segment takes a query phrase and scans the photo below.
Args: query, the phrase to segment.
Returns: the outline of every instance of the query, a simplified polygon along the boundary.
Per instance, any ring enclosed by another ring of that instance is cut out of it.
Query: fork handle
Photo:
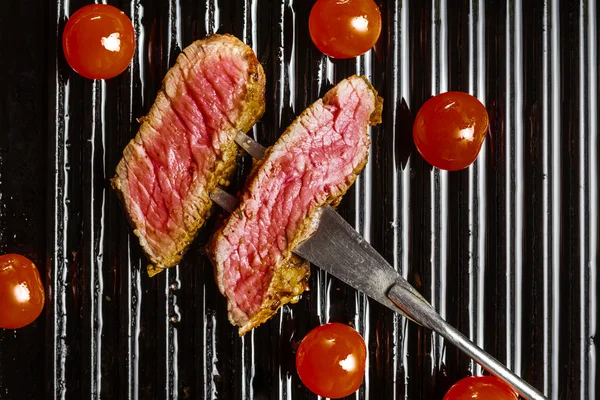
[[[417,297],[406,287],[400,283],[395,285],[389,290],[388,297],[409,316],[427,328],[434,330],[478,363],[489,372],[515,389],[520,395],[526,399],[535,400],[543,400],[547,398],[531,385],[511,371],[507,367],[476,345],[460,332],[445,321],[435,310],[432,306]]]

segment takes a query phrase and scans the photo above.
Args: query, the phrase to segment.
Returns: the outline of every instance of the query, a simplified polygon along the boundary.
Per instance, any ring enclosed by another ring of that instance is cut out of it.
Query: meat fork
[[[325,270],[339,279],[396,312],[423,326],[435,331],[478,363],[489,372],[511,386],[524,398],[534,400],[547,399],[540,392],[470,340],[460,332],[445,321],[408,281],[401,275],[374,249],[366,241],[360,234],[329,206],[321,207],[318,227],[312,235],[292,251],[296,254]],[[238,132],[234,140],[255,159],[264,158],[265,148],[244,133]],[[210,196],[213,201],[229,212],[233,212],[237,205],[237,198],[218,188]]]

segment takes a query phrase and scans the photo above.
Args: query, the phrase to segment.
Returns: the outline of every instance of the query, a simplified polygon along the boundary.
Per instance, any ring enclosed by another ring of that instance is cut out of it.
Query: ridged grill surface
[[[17,252],[32,258],[42,272],[48,296],[44,313],[32,326],[16,331],[0,330],[0,399],[293,399],[316,398],[301,384],[294,367],[296,345],[311,328],[329,321],[352,323],[365,338],[368,348],[367,373],[355,399],[439,399],[461,377],[483,371],[440,337],[392,313],[313,266],[309,291],[297,305],[283,307],[272,320],[240,339],[227,320],[226,303],[216,288],[212,267],[203,252],[211,224],[204,229],[179,266],[150,279],[145,272],[146,261],[109,182],[126,144],[137,132],[139,118],[149,110],[164,75],[184,46],[210,33],[231,33],[253,47],[267,75],[267,112],[251,133],[260,143],[270,146],[304,108],[320,97],[338,81],[355,73],[366,75],[384,99],[383,123],[370,130],[372,141],[368,165],[342,203],[338,211],[457,328],[553,399],[595,399],[600,395],[597,353],[599,225],[598,58],[597,1],[377,0],[383,16],[383,32],[374,50],[356,59],[331,61],[313,47],[308,32],[308,16],[314,0],[158,0],[108,1],[132,18],[138,42],[133,63],[120,77],[106,81],[85,80],[70,70],[62,54],[61,35],[68,16],[89,2],[60,0],[53,2],[8,2],[0,14],[2,37],[22,37],[3,41],[4,74],[0,84],[0,253]],[[466,171],[448,173],[431,168],[419,155],[412,142],[412,120],[421,105],[432,95],[449,90],[469,91],[487,105],[492,129],[478,160]],[[247,156],[239,164],[232,190],[240,188],[252,164]]]

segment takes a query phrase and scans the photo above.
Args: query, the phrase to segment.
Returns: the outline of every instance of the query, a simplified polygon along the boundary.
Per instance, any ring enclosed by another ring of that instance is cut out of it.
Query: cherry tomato
[[[366,346],[364,340],[358,332],[349,326],[339,323],[328,323],[320,326],[310,331],[301,342],[296,355],[296,367],[301,380],[311,391],[323,397],[338,398],[347,396],[358,390],[363,381],[366,361]]]
[[[381,32],[381,12],[373,0],[318,0],[312,9],[309,18],[309,30],[312,41],[321,52],[333,58],[352,58],[360,55],[372,48],[377,41]]]
[[[68,63],[78,74],[91,79],[107,79],[117,76],[125,70],[132,60],[135,47],[135,37],[132,22],[123,12],[112,6],[104,4],[91,4],[80,9],[71,16],[66,24],[63,34],[63,50]]]
[[[45,300],[44,289],[37,269],[33,262],[23,256],[16,254],[5,254],[0,257],[0,328],[11,329],[16,329],[27,325],[34,321],[40,314],[43,308]]]
[[[445,396],[443,400],[471,400],[475,399],[484,400],[494,399],[495,400],[518,400],[518,395],[513,389],[497,378],[492,376],[479,376],[475,377],[469,377],[462,379],[452,386]]]
[[[413,128],[413,135],[416,147],[425,160],[432,165],[441,169],[452,171],[464,169],[474,162],[479,153],[489,128],[489,119],[486,109],[478,99],[465,92],[446,92],[438,95],[428,100],[421,108],[416,117]]]

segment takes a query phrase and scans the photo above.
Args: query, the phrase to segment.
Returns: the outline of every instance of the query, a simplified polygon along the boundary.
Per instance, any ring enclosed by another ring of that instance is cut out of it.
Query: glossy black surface
[[[308,330],[324,321],[352,322],[367,340],[369,359],[365,383],[355,397],[363,399],[441,399],[446,390],[461,377],[482,371],[437,336],[397,316],[314,268],[310,290],[297,305],[284,307],[274,319],[241,339],[226,320],[226,304],[217,289],[203,248],[210,226],[203,232],[179,266],[150,280],[145,273],[146,262],[108,182],[125,146],[138,129],[136,119],[149,110],[164,74],[184,46],[214,31],[232,33],[253,46],[268,75],[267,112],[252,133],[258,141],[269,146],[299,113],[335,83],[354,72],[366,74],[385,99],[383,124],[372,129],[371,161],[340,207],[340,213],[425,295],[446,319],[553,399],[594,399],[599,395],[597,350],[599,223],[598,60],[597,1],[379,1],[384,21],[383,33],[374,51],[355,60],[329,62],[311,45],[306,26],[312,1],[222,0],[108,1],[126,12],[134,22],[139,44],[130,70],[106,83],[83,79],[67,68],[59,40],[67,17],[88,1],[7,2],[0,13],[2,72],[0,84],[0,251],[21,253],[36,261],[47,288],[46,310],[34,324],[17,331],[0,330],[0,399],[316,398],[300,383],[294,368],[294,349]],[[459,89],[477,95],[487,106],[491,119],[491,134],[476,164],[459,173],[441,173],[427,165],[413,148],[410,122],[421,104],[434,93]],[[241,185],[251,163],[248,157],[241,162],[234,187]]]

